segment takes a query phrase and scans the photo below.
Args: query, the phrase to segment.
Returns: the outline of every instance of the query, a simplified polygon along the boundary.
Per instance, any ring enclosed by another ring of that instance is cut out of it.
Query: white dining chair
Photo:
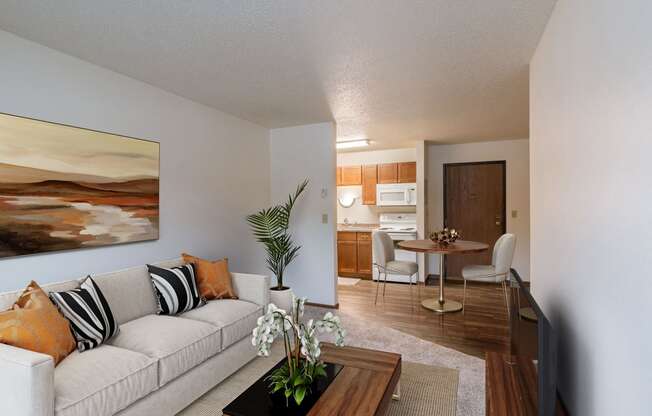
[[[381,280],[381,275],[384,275],[383,288],[383,297],[384,299],[388,273],[389,274],[409,275],[410,297],[412,304],[414,304],[413,300],[412,277],[415,277],[415,283],[417,286],[419,300],[420,298],[420,287],[418,284],[418,264],[415,262],[395,260],[395,253],[394,242],[386,232],[381,231],[377,231],[372,234],[372,247],[374,255],[374,265],[378,271],[378,275],[375,300],[373,305],[377,304],[378,293]]]
[[[503,290],[505,297],[506,307],[509,315],[509,302],[507,292],[507,282],[512,264],[516,241],[516,235],[507,233],[501,236],[495,243],[492,255],[492,265],[468,265],[462,268],[462,276],[464,280],[464,289],[462,306],[464,311],[467,285],[467,281],[473,281],[491,283],[498,283],[502,285]]]

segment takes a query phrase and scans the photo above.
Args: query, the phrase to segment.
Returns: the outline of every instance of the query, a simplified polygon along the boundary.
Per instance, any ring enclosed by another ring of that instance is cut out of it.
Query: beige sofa
[[[157,306],[152,284],[145,265],[94,277],[120,325],[120,333],[105,345],[83,353],[75,351],[55,368],[51,356],[0,344],[0,415],[33,416],[174,415],[255,357],[256,353],[250,341],[251,332],[269,300],[269,280],[267,276],[233,273],[233,284],[239,300],[212,300],[202,307],[174,317],[156,315]],[[22,291],[0,294],[0,310],[8,309]],[[42,286],[47,291],[63,291],[77,287],[78,280]],[[183,264],[180,259],[154,263],[164,268]]]

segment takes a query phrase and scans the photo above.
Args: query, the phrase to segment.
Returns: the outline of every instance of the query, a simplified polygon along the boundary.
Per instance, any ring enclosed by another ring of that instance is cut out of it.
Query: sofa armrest
[[[52,416],[54,412],[54,362],[51,356],[19,348],[4,344],[0,344],[0,390],[1,394],[0,405],[0,415],[25,416]]]
[[[239,298],[240,299],[252,302],[265,307],[269,304],[269,296],[270,280],[269,276],[251,274],[237,273],[232,273],[232,282],[236,293]]]

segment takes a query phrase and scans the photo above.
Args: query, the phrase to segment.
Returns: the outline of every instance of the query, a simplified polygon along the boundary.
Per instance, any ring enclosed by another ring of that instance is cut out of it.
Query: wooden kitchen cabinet
[[[416,162],[402,162],[400,163],[387,163],[378,165],[378,183],[386,184],[391,183],[412,183],[416,182]]]
[[[342,169],[341,167],[337,167],[336,170],[336,186],[341,186],[342,182]]]
[[[416,183],[416,162],[404,162],[402,163],[398,163],[398,183]]]
[[[338,260],[338,274],[344,276],[351,276],[356,274],[358,265],[357,262],[357,238],[355,232],[338,232],[337,250]]]
[[[378,182],[377,169],[377,165],[364,165],[362,168],[362,205],[376,205],[376,187]]]
[[[372,243],[371,239],[367,240],[358,240],[357,243],[357,273],[366,278],[371,278],[372,272]]]
[[[354,166],[341,166],[341,174],[340,185],[344,186],[355,185],[362,185],[362,165],[356,165]]]
[[[372,244],[370,232],[345,232],[340,231],[338,234],[337,248],[338,260],[338,276],[355,277],[366,279],[371,279],[372,273]]]
[[[383,164],[379,164],[377,169],[378,175],[378,183],[383,184],[394,183],[398,182],[398,163],[385,163]]]

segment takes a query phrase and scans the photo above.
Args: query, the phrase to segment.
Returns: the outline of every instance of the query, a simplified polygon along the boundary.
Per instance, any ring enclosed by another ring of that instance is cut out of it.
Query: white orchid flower
[[[252,345],[256,347],[259,356],[269,356],[272,344],[277,337],[289,335],[290,330],[298,337],[301,353],[309,363],[317,363],[321,354],[320,342],[315,334],[320,333],[328,333],[335,332],[336,336],[335,342],[337,346],[343,346],[346,332],[341,325],[340,318],[331,312],[327,312],[321,320],[309,320],[306,325],[301,323],[301,317],[303,317],[306,298],[293,297],[293,312],[288,315],[286,311],[270,303],[265,314],[257,319],[257,325],[252,332]],[[287,336],[288,340],[292,338]]]

